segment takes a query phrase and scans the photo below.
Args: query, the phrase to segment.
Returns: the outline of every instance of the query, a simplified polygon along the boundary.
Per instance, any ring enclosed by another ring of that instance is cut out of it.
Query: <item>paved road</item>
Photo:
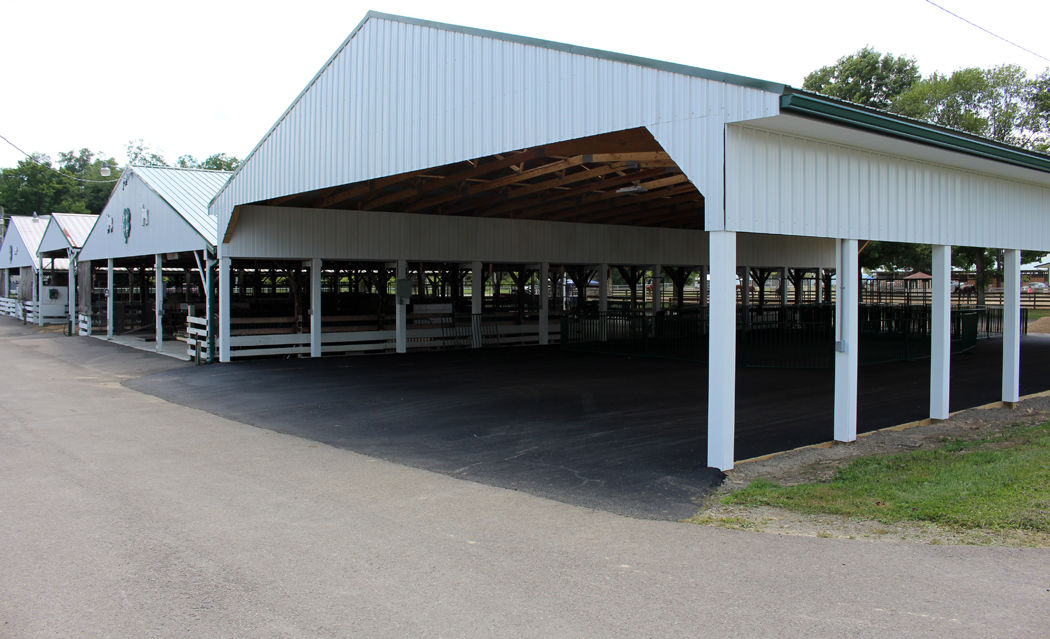
[[[227,418],[403,464],[569,503],[635,517],[678,520],[694,515],[701,500],[722,481],[722,473],[706,466],[707,367],[692,362],[564,352],[555,346],[314,359],[260,360],[221,366],[178,368],[129,380],[129,387]],[[736,451],[738,460],[833,438],[833,371],[742,368],[738,375]],[[865,431],[921,419],[929,413],[929,361],[921,360],[860,368],[860,431]],[[983,339],[976,350],[952,358],[952,403],[955,410],[992,402],[1000,397],[1001,341]],[[1024,339],[1021,382],[1023,394],[1050,388],[1050,369],[1040,363],[1050,358],[1050,336]]]
[[[36,335],[0,319],[0,358],[5,373],[0,410],[0,637],[681,637],[769,636],[786,637],[986,636],[1043,637],[1050,622],[1050,553],[1040,550],[886,544],[776,536],[621,517],[378,460],[296,437],[244,425],[130,390],[120,380],[178,364],[91,340]]]

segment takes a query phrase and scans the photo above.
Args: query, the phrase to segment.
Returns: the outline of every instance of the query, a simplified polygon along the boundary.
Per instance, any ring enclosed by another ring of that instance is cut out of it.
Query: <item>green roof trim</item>
[[[358,31],[369,20],[374,18],[464,34],[554,50],[572,54],[612,61],[751,88],[782,94],[786,85],[749,77],[625,54],[505,33],[402,16],[374,11],[369,11],[354,32]]]
[[[1050,157],[998,142],[946,128],[923,123],[845,103],[816,94],[806,94],[788,91],[781,96],[781,110],[837,122],[849,126],[997,161],[1044,172],[1050,172]]]

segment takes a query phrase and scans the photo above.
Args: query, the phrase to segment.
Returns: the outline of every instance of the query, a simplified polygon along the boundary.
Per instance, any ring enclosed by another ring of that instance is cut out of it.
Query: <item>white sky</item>
[[[806,73],[864,46],[917,58],[923,74],[1015,62],[1034,75],[1050,66],[1046,61],[1004,43],[919,0],[856,2],[849,0],[754,0],[630,2],[556,1],[366,1],[286,0],[282,1],[182,0],[99,3],[41,0],[4,3],[0,18],[0,133],[27,151],[47,153],[56,159],[58,151],[88,147],[124,161],[127,141],[140,138],[172,162],[182,153],[202,158],[220,151],[244,158],[369,9],[644,56],[800,86]],[[1045,25],[1050,24],[1050,3],[1045,0],[935,0],[939,4],[1046,57],[1050,57]],[[0,167],[14,166],[22,155],[0,140]]]

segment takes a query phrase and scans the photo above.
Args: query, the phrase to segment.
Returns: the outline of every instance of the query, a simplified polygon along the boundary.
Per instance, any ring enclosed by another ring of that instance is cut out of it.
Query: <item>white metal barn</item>
[[[210,316],[211,298],[205,293],[213,287],[210,276],[215,259],[216,221],[208,212],[208,204],[231,174],[223,171],[161,167],[130,166],[123,173],[80,252],[79,259],[92,274],[97,267],[105,266],[105,295],[104,299],[106,335],[111,339],[125,330],[125,325],[134,330],[152,325],[156,351],[164,350],[165,323],[170,334],[176,326],[184,326],[194,306],[199,308],[200,322]],[[144,298],[151,275],[153,283],[152,309]],[[170,288],[183,293],[182,300],[176,294],[166,305],[165,292]]]
[[[36,323],[37,319],[38,291],[36,286],[40,260],[36,254],[39,244],[49,220],[49,216],[11,216],[0,248],[0,268],[2,275],[0,286],[0,314]],[[65,306],[65,294],[64,287],[53,287],[62,299],[53,302],[48,300],[49,311],[53,315],[57,305],[60,312]],[[60,268],[65,269],[66,265],[64,259],[60,264]]]
[[[37,254],[41,261],[41,267],[38,272],[40,290],[44,289],[44,269],[51,270],[55,278],[55,271],[60,268],[59,259],[65,259],[67,267],[68,299],[66,319],[71,327],[75,327],[77,319],[78,256],[81,248],[98,216],[87,214],[61,213],[52,213],[37,249]],[[38,320],[39,325],[44,325],[44,315],[40,313]]]
[[[412,332],[407,319],[408,265],[418,262],[467,265],[476,284],[486,264],[526,264],[540,273],[540,306],[535,341],[547,343],[551,266],[594,265],[602,283],[611,265],[648,266],[658,280],[668,265],[709,269],[708,464],[725,470],[733,465],[738,266],[835,268],[835,439],[848,441],[857,437],[858,239],[922,243],[934,245],[933,333],[930,417],[945,418],[948,410],[950,254],[952,244],[1006,248],[1006,300],[1018,300],[1020,251],[1050,249],[1050,157],[759,80],[552,42],[369,12],[248,157],[209,206],[219,225],[220,360],[237,355],[231,336],[231,274],[242,260],[288,260],[309,268],[310,327],[302,348],[317,357],[338,339],[323,331],[322,274],[333,262],[363,260],[397,269],[395,350],[405,352]],[[1019,307],[1006,304],[1002,400],[1018,400]],[[480,286],[471,290],[475,318],[481,314]]]

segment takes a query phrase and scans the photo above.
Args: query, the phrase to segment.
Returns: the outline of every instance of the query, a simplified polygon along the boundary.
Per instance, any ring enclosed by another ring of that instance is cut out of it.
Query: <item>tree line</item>
[[[47,154],[35,153],[22,160],[14,167],[0,169],[0,204],[6,217],[12,215],[45,215],[56,212],[100,214],[121,172],[120,165],[113,157],[85,148],[75,151],[60,152],[55,162]],[[174,163],[175,167],[233,171],[239,166],[239,158],[222,153],[217,153],[199,161],[191,155],[180,155]],[[173,166],[140,139],[127,143],[128,165]]]

